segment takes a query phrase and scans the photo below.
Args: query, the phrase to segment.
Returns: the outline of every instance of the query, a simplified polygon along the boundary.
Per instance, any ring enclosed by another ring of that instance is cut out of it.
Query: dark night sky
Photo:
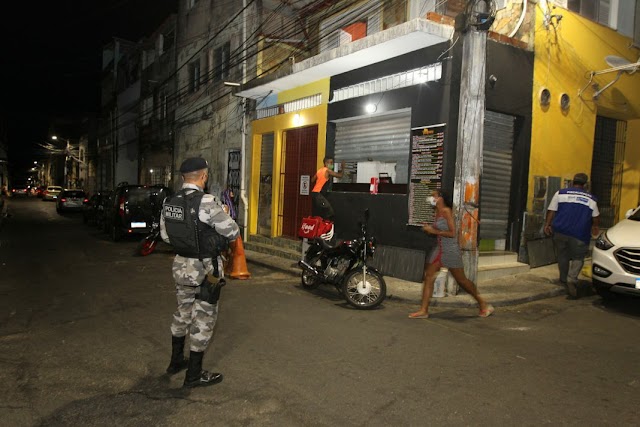
[[[101,56],[101,47],[114,36],[136,41],[152,32],[171,13],[177,9],[177,0],[58,0],[54,1],[27,1],[5,2],[0,26],[1,40],[0,80],[2,87],[0,98],[0,111],[7,126],[9,145],[9,162],[16,179],[35,159],[34,144],[47,139],[51,121],[57,118],[81,117],[82,113],[98,113],[99,99]]]

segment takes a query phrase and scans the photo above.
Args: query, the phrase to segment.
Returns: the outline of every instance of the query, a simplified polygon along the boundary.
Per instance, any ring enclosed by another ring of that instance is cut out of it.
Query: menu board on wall
[[[412,129],[411,140],[411,159],[409,193],[409,210],[408,221],[409,225],[421,226],[426,223],[432,223],[435,219],[435,209],[428,203],[428,198],[433,190],[441,188],[443,165],[443,156],[445,124]]]

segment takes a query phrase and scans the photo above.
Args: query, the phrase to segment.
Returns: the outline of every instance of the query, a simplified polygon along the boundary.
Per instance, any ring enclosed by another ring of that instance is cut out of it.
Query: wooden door
[[[318,127],[316,125],[285,131],[283,147],[283,158],[281,170],[281,208],[279,212],[281,224],[282,236],[297,238],[297,232],[303,217],[311,215],[311,208],[312,204],[310,195],[300,195],[300,189],[301,175],[313,175],[316,171]]]

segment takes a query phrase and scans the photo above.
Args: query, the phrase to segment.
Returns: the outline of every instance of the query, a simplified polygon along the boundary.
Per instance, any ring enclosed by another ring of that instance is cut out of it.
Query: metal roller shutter
[[[515,117],[508,115],[490,111],[485,111],[485,121],[482,164],[483,164],[480,191],[480,209],[481,221],[479,229],[480,239],[506,239],[508,230],[512,161]]]
[[[404,110],[400,112],[387,115],[362,118],[338,122],[336,128],[335,153],[334,157],[337,162],[341,161],[354,162],[371,160],[385,162],[396,162],[396,183],[408,183],[408,169],[410,144],[411,110]]]
[[[273,167],[273,159],[274,137],[274,133],[272,133],[262,135],[261,157],[260,170],[260,175],[261,177],[269,175],[272,175]]]

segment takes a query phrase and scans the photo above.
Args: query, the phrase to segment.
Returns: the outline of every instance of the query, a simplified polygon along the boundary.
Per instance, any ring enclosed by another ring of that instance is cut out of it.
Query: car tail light
[[[121,196],[119,200],[119,215],[122,217],[124,217],[125,213],[125,197],[123,196]]]
[[[87,199],[86,197],[83,201],[83,203],[88,203],[89,201],[88,197]]]
[[[13,190],[11,191],[15,193],[16,190],[15,189],[11,189]]]
[[[65,202],[68,200],[65,198],[61,198],[60,200],[61,202]]]

